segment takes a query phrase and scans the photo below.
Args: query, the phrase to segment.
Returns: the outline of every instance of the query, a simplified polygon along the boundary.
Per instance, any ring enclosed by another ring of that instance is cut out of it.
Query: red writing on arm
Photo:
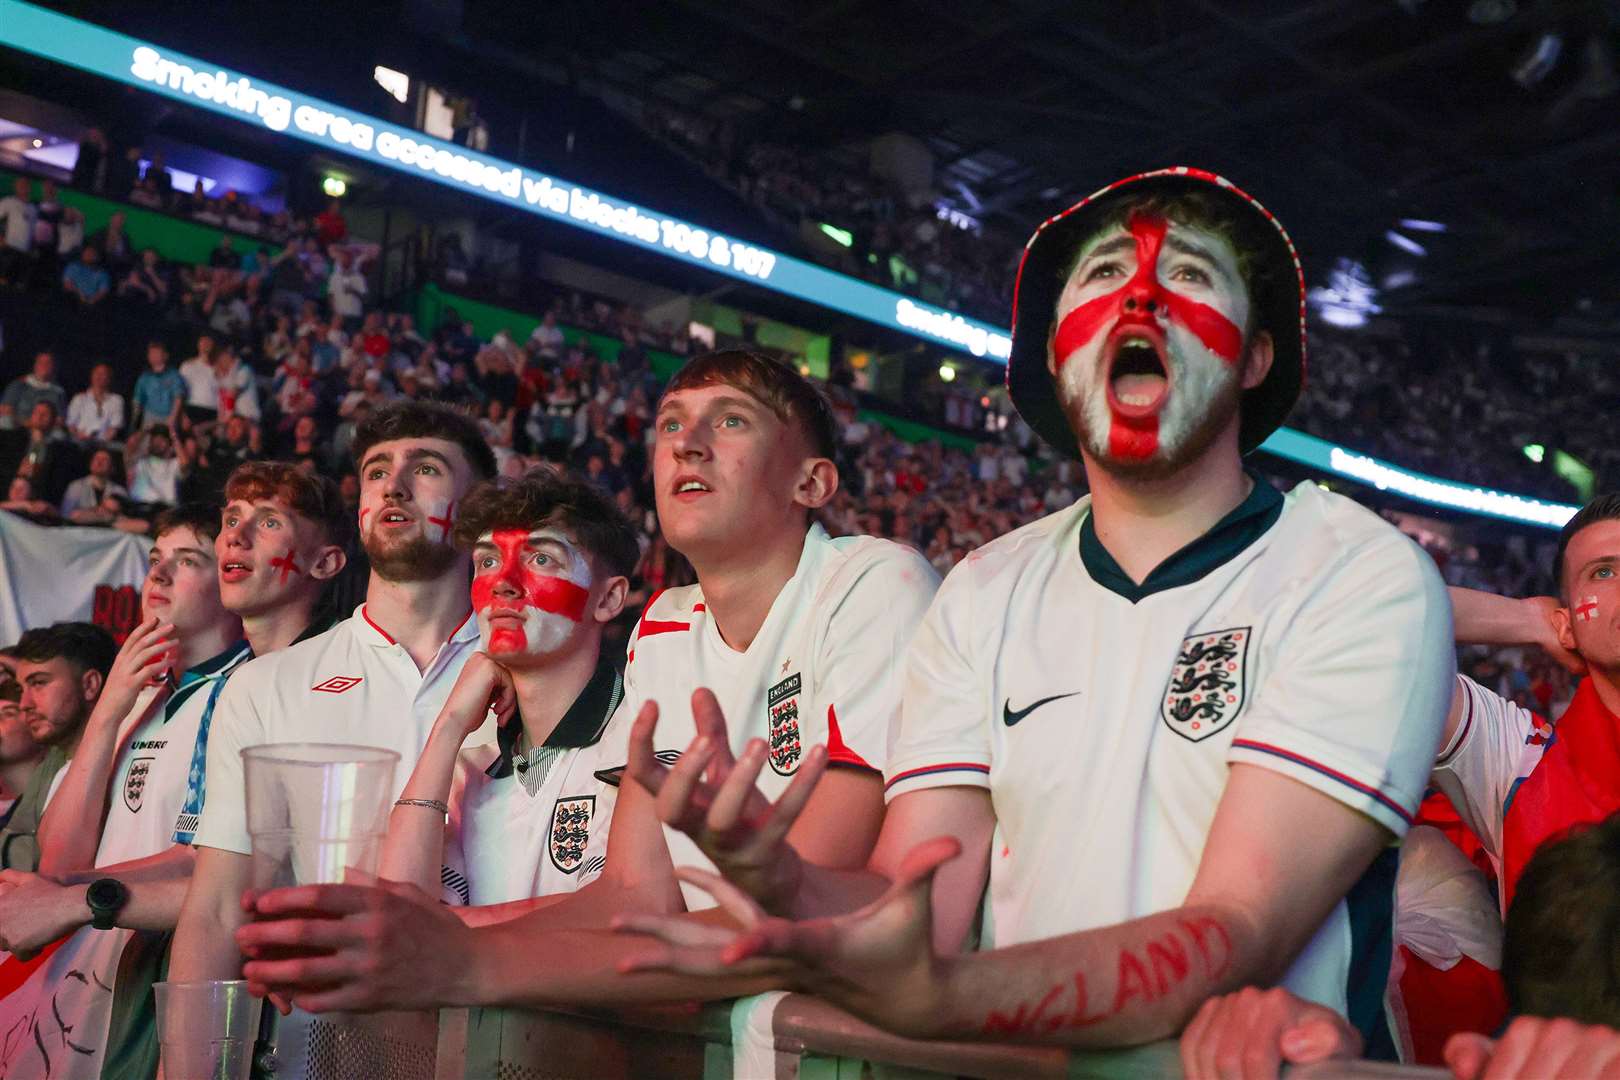
[[[1115,958],[1115,986],[1111,1004],[1102,1011],[1090,1012],[1086,974],[1080,971],[1046,990],[1040,998],[1019,1002],[1011,1013],[992,1008],[981,1025],[982,1034],[1015,1039],[1020,1036],[1051,1034],[1059,1030],[1088,1027],[1158,1001],[1183,985],[1194,971],[1191,955],[1181,935],[1185,933],[1202,960],[1203,974],[1212,983],[1224,976],[1231,963],[1231,939],[1224,925],[1210,916],[1178,919],[1178,931],[1170,931],[1140,947],[1121,946]],[[1067,994],[1073,998],[1067,1010],[1051,1011]]]

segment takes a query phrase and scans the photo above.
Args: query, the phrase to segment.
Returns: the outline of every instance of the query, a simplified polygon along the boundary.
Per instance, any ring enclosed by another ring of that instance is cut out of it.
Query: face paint
[[[280,571],[279,583],[285,585],[290,577],[302,573],[294,558],[295,553],[290,549],[283,556],[271,559],[270,564],[272,568]]]
[[[440,516],[429,515],[426,520],[429,526],[437,526],[440,531],[439,542],[448,542],[455,516],[455,501],[451,499],[442,511]]]
[[[1596,618],[1598,611],[1598,600],[1596,596],[1586,596],[1574,609],[1575,618],[1579,621],[1591,621]]]
[[[1210,298],[1224,301],[1228,312],[1178,290],[1201,288],[1161,280],[1162,265],[1176,258],[1175,242],[1165,243],[1174,226],[1158,216],[1132,215],[1126,232],[1135,249],[1135,271],[1123,284],[1099,295],[1090,295],[1065,313],[1062,309],[1052,348],[1059,391],[1067,409],[1077,402],[1084,429],[1083,440],[1098,457],[1143,462],[1162,451],[1172,456],[1210,415],[1210,407],[1222,390],[1238,378],[1236,368],[1243,351],[1243,335],[1238,323],[1247,318],[1247,295],[1222,291],[1202,259],[1191,263],[1209,282]],[[1151,346],[1164,369],[1162,389],[1149,383],[1138,392],[1125,391],[1118,399],[1110,377],[1120,344],[1139,340]],[[1087,282],[1072,280],[1064,291],[1090,292]],[[1081,260],[1080,270],[1093,271],[1089,256]]]
[[[484,555],[475,558],[476,576],[472,584],[472,602],[477,613],[484,651],[493,657],[536,656],[551,652],[568,639],[585,616],[591,582],[587,559],[566,537],[554,530],[500,529],[482,537],[478,543],[495,548],[499,566],[483,567]],[[537,541],[550,541],[566,551],[566,565],[559,563],[555,554],[529,549]],[[548,564],[536,565],[539,557],[549,558]]]

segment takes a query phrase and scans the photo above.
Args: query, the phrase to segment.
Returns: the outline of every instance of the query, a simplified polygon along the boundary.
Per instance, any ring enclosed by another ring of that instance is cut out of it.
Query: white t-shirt
[[[780,591],[746,653],[726,645],[705,606],[701,584],[657,592],[638,622],[628,653],[624,701],[605,738],[617,766],[625,762],[629,728],[644,701],[655,700],[661,708],[654,743],[661,760],[672,761],[697,737],[689,703],[693,690],[704,686],[715,693],[727,722],[732,751],[738,754],[751,738],[764,738],[771,749],[758,781],[760,790],[773,801],[785,790],[809,746],[826,743],[832,764],[884,770],[891,731],[899,716],[903,658],[911,637],[938,586],[938,575],[917,552],[890,541],[861,536],[831,539],[819,524],[809,528],[796,572]],[[710,863],[683,833],[664,829],[673,865],[710,867]],[[701,890],[683,885],[689,909],[713,906],[714,901]]]
[[[1214,814],[1235,762],[1275,770],[1374,819],[1398,838],[1405,832],[1422,797],[1449,700],[1453,662],[1450,608],[1439,573],[1418,547],[1361,506],[1306,482],[1284,497],[1260,479],[1243,505],[1136,585],[1118,567],[1088,526],[1089,498],[977,549],[947,577],[911,648],[905,685],[904,712],[886,769],[888,797],[939,785],[988,788],[997,818],[982,939],[986,946],[1007,946],[1119,923],[1181,906],[1196,872]],[[1298,994],[1346,1012],[1358,916],[1342,900],[1283,980]],[[1394,861],[1380,858],[1383,888],[1352,891],[1382,907],[1371,915],[1387,934],[1392,918]],[[1355,988],[1357,1002],[1382,999],[1384,972]]]
[[[600,738],[623,696],[622,681],[611,663],[604,662],[542,746],[518,753],[511,724],[501,729],[498,743],[463,750],[458,759],[445,841],[444,884],[463,903],[487,905],[574,891],[600,875],[603,865],[615,790],[594,775],[612,762],[603,760]]]
[[[106,441],[112,439],[123,426],[125,419],[125,402],[121,395],[108,392],[99,403],[87,389],[75,395],[70,401],[66,416],[66,423],[69,429],[92,441]]]
[[[187,406],[217,410],[219,405],[219,390],[217,374],[211,362],[199,356],[187,360],[180,365],[179,372],[187,387]]]
[[[30,252],[33,248],[34,224],[39,211],[35,204],[18,198],[13,194],[0,199],[0,216],[6,223],[4,238],[5,246],[21,252]]]
[[[1436,762],[1432,778],[1434,785],[1444,793],[1490,855],[1501,886],[1503,830],[1507,807],[1519,783],[1533,772],[1551,739],[1554,728],[1546,720],[1459,674],[1455,683],[1464,693],[1463,717],[1451,741]]]
[[[357,269],[351,268],[347,270],[335,266],[328,279],[328,296],[334,314],[346,318],[358,317],[363,314],[363,299],[367,290],[365,277]]]
[[[477,647],[478,630],[470,614],[422,673],[404,648],[367,618],[364,603],[351,616],[324,633],[240,666],[222,692],[214,715],[207,756],[207,793],[194,843],[248,855],[252,851],[246,821],[242,750],[252,746],[291,742],[341,743],[394,750],[400,754],[389,802],[394,800],[412,771],[433,724],[464,663]],[[474,735],[475,745],[488,738]]]
[[[175,505],[178,501],[179,495],[180,463],[175,457],[160,458],[145,454],[136,461],[130,487],[130,495],[136,502]]]

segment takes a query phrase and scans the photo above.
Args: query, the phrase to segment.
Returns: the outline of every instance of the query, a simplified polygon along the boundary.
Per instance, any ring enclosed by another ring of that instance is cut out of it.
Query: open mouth
[[[674,493],[676,497],[685,500],[690,500],[713,491],[706,483],[695,477],[679,477],[674,485]]]
[[[400,526],[410,524],[414,519],[409,515],[397,509],[390,508],[383,511],[377,518],[378,526]]]
[[[1126,416],[1143,417],[1157,413],[1169,396],[1170,382],[1168,365],[1164,361],[1165,341],[1155,327],[1127,326],[1118,329],[1111,336],[1107,346],[1108,366],[1108,391],[1110,403],[1116,413]]]
[[[251,576],[253,568],[244,562],[233,560],[221,564],[219,572],[220,580],[225,583],[234,583],[242,581]]]

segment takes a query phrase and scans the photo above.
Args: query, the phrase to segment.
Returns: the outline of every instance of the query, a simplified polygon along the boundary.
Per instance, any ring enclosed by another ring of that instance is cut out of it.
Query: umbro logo
[[[1076,691],[1067,693],[1055,695],[1040,699],[1020,710],[1012,710],[1010,704],[1010,697],[1004,704],[1004,722],[1007,727],[1013,727],[1035,710],[1054,701],[1077,695],[1082,692]]]
[[[362,677],[335,676],[311,688],[313,691],[340,694],[358,685],[363,681]]]

